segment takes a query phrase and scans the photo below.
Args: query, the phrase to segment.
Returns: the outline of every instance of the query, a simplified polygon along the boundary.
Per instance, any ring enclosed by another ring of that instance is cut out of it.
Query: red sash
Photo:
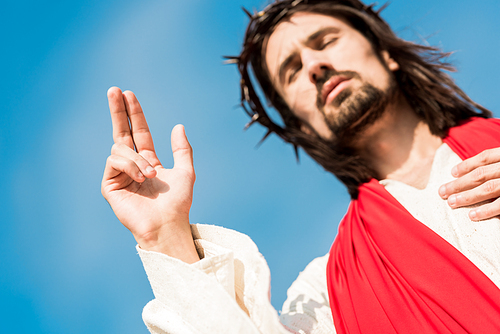
[[[455,248],[426,226],[418,221],[374,179],[360,187],[358,199],[352,201],[346,215],[340,224],[338,234],[331,248],[327,271],[329,297],[336,329],[339,334],[352,333],[500,333],[500,289],[471,262]],[[444,142],[464,160],[486,149],[500,146],[500,120],[475,118],[450,130]]]

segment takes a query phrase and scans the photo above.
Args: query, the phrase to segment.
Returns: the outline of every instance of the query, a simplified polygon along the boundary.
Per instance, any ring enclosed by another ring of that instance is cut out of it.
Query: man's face
[[[359,32],[343,20],[334,17],[311,13],[300,12],[293,15],[290,20],[280,23],[269,37],[265,53],[265,59],[273,85],[296,116],[315,130],[322,138],[333,139],[334,135],[363,120],[374,105],[381,105],[381,101],[386,101],[392,90],[394,85],[391,71],[399,70],[399,65],[385,52],[379,57],[368,40]]]

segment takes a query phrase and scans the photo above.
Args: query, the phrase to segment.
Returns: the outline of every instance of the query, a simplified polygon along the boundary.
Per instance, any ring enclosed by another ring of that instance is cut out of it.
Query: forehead
[[[340,28],[350,28],[350,26],[343,18],[316,13],[308,12],[298,12],[293,14],[290,18],[279,23],[275,28],[271,35],[270,39],[289,39],[295,37],[304,37],[309,35],[307,34],[317,29],[323,27],[336,26]]]
[[[296,51],[299,46],[305,43],[312,36],[317,32],[326,28],[336,28],[340,32],[353,29],[346,21],[340,18],[315,13],[303,12],[299,12],[294,14],[287,20],[280,22],[268,38],[264,51],[264,55],[267,67],[271,75],[274,76],[276,70],[281,62],[288,56]]]

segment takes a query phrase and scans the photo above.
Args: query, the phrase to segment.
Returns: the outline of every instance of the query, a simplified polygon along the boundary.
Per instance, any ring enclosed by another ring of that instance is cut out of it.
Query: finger
[[[123,96],[130,121],[133,141],[135,145],[136,150],[143,155],[155,166],[160,164],[155,152],[154,146],[151,134],[142,109],[134,93],[130,91],[123,92]]]
[[[135,148],[131,134],[127,112],[125,105],[123,96],[121,90],[117,87],[112,87],[108,90],[107,94],[110,112],[112,121],[113,131],[113,139],[115,143],[119,143],[124,144],[131,148]]]
[[[475,156],[465,160],[460,163],[456,166],[452,168],[452,175],[456,177],[460,177],[470,172],[479,167],[494,163],[500,162],[500,148],[495,148],[493,149],[486,150]]]
[[[179,124],[174,127],[172,131],[171,138],[171,142],[173,154],[174,162],[174,168],[179,168],[184,169],[190,171],[194,171],[193,162],[193,153],[191,145],[190,145],[186,136],[184,126]]]
[[[500,195],[500,182],[499,178],[494,180],[490,180],[479,186],[471,190],[466,191],[456,194],[451,195],[448,199],[448,203],[450,207],[455,208],[476,204],[484,201],[499,197]]]
[[[114,144],[111,151],[112,155],[120,156],[130,160],[134,162],[140,170],[143,175],[148,178],[154,178],[156,175],[156,171],[150,163],[140,154],[135,151],[127,146],[123,144]]]
[[[145,178],[139,167],[136,165],[134,161],[121,156],[116,155],[112,155],[108,157],[103,177],[103,185],[107,180],[111,180],[123,173],[125,174],[133,180],[140,183],[144,181]]]
[[[498,199],[490,203],[486,204],[485,204],[473,209],[469,212],[469,218],[474,221],[478,221],[487,219],[499,216],[500,214],[500,200]]]
[[[470,172],[459,178],[440,187],[439,192],[442,198],[447,199],[450,195],[472,189],[477,187],[489,180],[500,178],[500,163],[488,164],[490,165],[482,166],[478,167]]]

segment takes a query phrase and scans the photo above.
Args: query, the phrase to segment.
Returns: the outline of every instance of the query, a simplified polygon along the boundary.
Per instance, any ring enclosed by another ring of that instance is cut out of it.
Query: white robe
[[[269,301],[270,271],[264,258],[250,238],[240,233],[220,227],[203,225],[192,225],[192,231],[198,251],[203,259],[191,265],[159,253],[145,251],[137,247],[156,298],[144,307],[143,318],[151,333],[201,333],[205,334],[226,333],[309,333],[314,334],[335,333],[326,284],[326,267],[328,255],[313,260],[298,277],[289,289],[280,317]],[[470,208],[452,209],[438,195],[439,186],[452,180],[450,170],[461,159],[444,143],[436,152],[428,184],[425,189],[419,190],[394,180],[380,181],[386,188],[413,216],[433,230],[460,251],[500,287],[500,219],[492,219],[480,222],[471,222],[467,215]]]

